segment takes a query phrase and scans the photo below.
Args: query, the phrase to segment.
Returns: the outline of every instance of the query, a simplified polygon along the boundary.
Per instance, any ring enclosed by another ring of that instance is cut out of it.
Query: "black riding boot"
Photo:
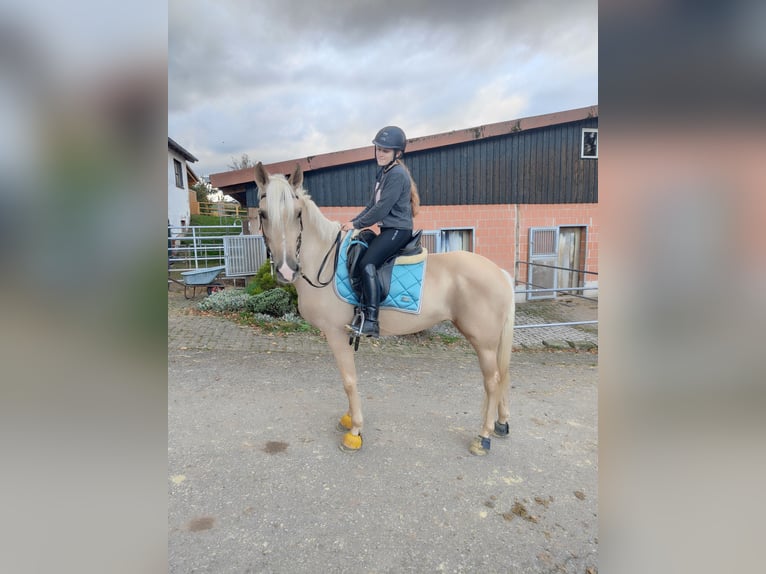
[[[375,338],[379,338],[378,310],[379,304],[379,287],[377,278],[376,267],[372,264],[367,264],[362,271],[362,283],[364,310],[364,318],[359,335],[366,336]]]

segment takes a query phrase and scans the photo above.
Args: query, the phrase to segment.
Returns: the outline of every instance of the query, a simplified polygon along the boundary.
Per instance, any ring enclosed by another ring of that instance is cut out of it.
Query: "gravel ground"
[[[340,435],[334,427],[347,404],[335,363],[320,336],[308,334],[269,335],[219,316],[198,314],[181,294],[170,292],[168,314],[168,408],[169,572],[397,573],[402,572],[597,573],[598,533],[597,353],[582,350],[520,349],[512,355],[511,438],[493,440],[490,456],[478,458],[468,454],[468,446],[478,427],[483,394],[479,369],[472,351],[461,343],[445,344],[438,337],[400,338],[364,342],[356,356],[365,415],[364,449],[349,455],[338,450]]]

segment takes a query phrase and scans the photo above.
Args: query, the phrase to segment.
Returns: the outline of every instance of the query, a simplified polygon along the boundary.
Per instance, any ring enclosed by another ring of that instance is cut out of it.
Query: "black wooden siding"
[[[598,159],[580,159],[581,129],[598,127],[598,117],[585,120],[524,131],[406,154],[405,160],[418,186],[422,205],[597,203]],[[304,185],[318,206],[362,206],[369,200],[377,166],[372,157],[369,161],[306,172]],[[254,185],[247,193],[247,205],[258,205]]]

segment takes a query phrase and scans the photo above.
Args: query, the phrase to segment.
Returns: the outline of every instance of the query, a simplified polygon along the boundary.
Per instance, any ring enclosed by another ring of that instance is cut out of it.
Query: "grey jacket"
[[[395,164],[387,171],[376,178],[376,184],[369,202],[362,212],[351,220],[354,228],[359,229],[371,226],[377,223],[384,228],[389,227],[407,229],[413,229],[413,218],[411,204],[410,178],[405,168],[399,164]],[[376,203],[376,196],[379,189],[380,197]]]

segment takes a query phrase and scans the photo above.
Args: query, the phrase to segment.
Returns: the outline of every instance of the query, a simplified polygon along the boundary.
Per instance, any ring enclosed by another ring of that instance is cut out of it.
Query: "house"
[[[189,166],[188,162],[198,162],[197,158],[168,136],[168,225],[174,227],[184,227],[190,224],[191,206],[194,193],[190,188],[199,179]]]
[[[420,190],[421,210],[415,221],[416,228],[423,230],[424,242],[431,253],[463,249],[484,255],[515,276],[519,294],[538,289],[527,298],[549,298],[557,292],[539,290],[568,288],[594,296],[597,289],[599,225],[598,220],[598,106],[592,106],[409,139],[404,158]],[[264,167],[271,173],[291,174],[297,162],[304,170],[304,186],[327,218],[347,222],[367,203],[375,175],[374,149],[370,146],[268,164]],[[210,175],[212,184],[247,206],[252,229],[257,229],[257,191],[251,168]]]

